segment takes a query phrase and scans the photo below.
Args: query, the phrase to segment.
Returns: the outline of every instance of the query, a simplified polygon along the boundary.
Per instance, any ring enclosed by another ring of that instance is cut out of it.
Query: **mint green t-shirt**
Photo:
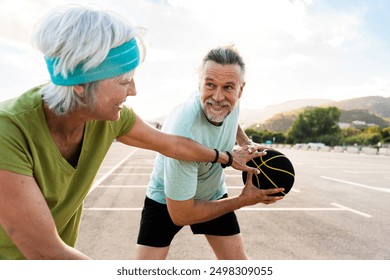
[[[55,221],[59,235],[65,243],[73,247],[76,243],[82,211],[83,202],[92,184],[96,174],[104,158],[114,139],[129,132],[135,121],[135,113],[130,109],[123,107],[119,121],[90,121],[86,123],[81,153],[76,169],[62,157],[49,131],[43,109],[42,95],[39,93],[40,87],[36,87],[17,98],[0,103],[0,169],[8,170],[17,173],[34,177],[41,190]],[[0,259],[25,259],[21,253],[9,238],[0,225]]]
[[[227,192],[223,170],[219,163],[213,164],[209,162],[194,162],[177,160],[158,154],[156,158],[153,171],[147,189],[147,195],[150,199],[166,205],[166,197],[175,200],[181,201],[193,198],[196,200],[215,200],[220,198]],[[221,126],[214,126],[205,117],[201,107],[200,94],[201,93],[197,92],[192,95],[183,103],[172,110],[165,120],[162,129],[165,132],[183,136],[191,139],[207,147],[221,151],[231,151],[234,146],[238,127],[239,109],[239,103],[225,119]]]

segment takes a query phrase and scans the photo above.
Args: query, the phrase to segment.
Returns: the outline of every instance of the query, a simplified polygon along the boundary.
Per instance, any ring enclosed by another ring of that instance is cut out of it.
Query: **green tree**
[[[252,128],[249,128],[245,130],[245,132],[252,140],[253,141],[257,143],[264,143],[269,140],[273,142],[274,143],[285,143],[286,137],[283,133],[278,132],[274,132],[267,130],[256,130]]]
[[[359,135],[361,132],[361,130],[356,128],[350,127],[351,128],[342,129],[342,131],[341,131],[343,139],[354,136]]]
[[[385,143],[390,143],[390,127],[387,127],[381,130],[382,141]]]
[[[245,132],[247,136],[251,138],[253,136],[251,135],[255,135],[259,132],[258,131],[252,128],[248,128],[244,130],[246,131]]]
[[[299,114],[297,120],[293,124],[291,128],[287,134],[287,141],[290,143],[298,143],[321,142],[327,145],[331,145],[332,146],[338,144],[341,134],[341,130],[338,125],[338,123],[340,116],[340,110],[336,107],[332,107],[322,108],[316,107],[318,108],[307,109],[303,112]]]

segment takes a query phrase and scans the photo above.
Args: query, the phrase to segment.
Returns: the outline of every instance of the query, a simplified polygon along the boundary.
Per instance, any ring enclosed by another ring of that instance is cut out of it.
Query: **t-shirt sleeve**
[[[21,174],[31,176],[33,175],[33,163],[31,154],[29,150],[27,141],[23,133],[16,123],[12,119],[2,116],[0,118],[0,169],[3,169]]]
[[[120,125],[118,129],[119,129],[117,133],[117,137],[119,137],[127,133],[131,130],[135,123],[136,119],[136,114],[133,109],[132,109],[128,107],[124,106],[121,111],[120,119],[119,121]]]
[[[195,196],[197,187],[198,164],[197,162],[193,162],[177,160],[168,157],[164,157],[164,180],[165,192],[166,196],[171,199],[180,201],[190,199]]]

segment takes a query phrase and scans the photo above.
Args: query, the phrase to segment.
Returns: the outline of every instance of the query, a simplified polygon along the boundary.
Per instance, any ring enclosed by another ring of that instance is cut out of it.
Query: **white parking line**
[[[89,194],[98,186],[108,177],[119,167],[130,157],[139,149],[136,149],[130,153],[123,159],[117,164],[113,167],[106,173],[103,175],[98,179],[94,182],[91,188],[88,193]]]
[[[372,216],[368,214],[362,212],[345,206],[335,203],[331,203],[331,205],[333,205],[337,207],[341,207],[340,208],[357,214],[368,218],[371,218]]]
[[[330,203],[337,208],[324,207],[320,208],[270,208],[266,207],[262,208],[250,207],[246,207],[236,210],[237,211],[253,211],[257,212],[262,211],[264,212],[269,211],[348,211],[362,216],[367,218],[371,218],[372,216],[368,214],[362,212],[342,205],[336,203]],[[142,211],[142,208],[113,208],[101,207],[103,208],[95,207],[91,207],[89,208],[85,208],[82,210],[89,211]]]
[[[143,185],[99,185],[96,187],[101,188],[146,188],[147,186],[147,184]],[[244,187],[242,186],[227,186],[227,189],[241,189]],[[295,193],[301,192],[297,189],[291,189],[292,192],[297,192]],[[115,174],[117,173],[113,173],[111,174]],[[141,173],[140,175],[142,175]]]
[[[364,188],[378,191],[390,193],[390,189],[383,188],[371,186],[363,184],[357,183],[352,182],[339,179],[335,178],[333,178],[325,176],[320,176],[321,178],[333,181],[342,183],[347,184]]]
[[[362,212],[342,205],[336,203],[332,203],[330,204],[338,208],[256,208],[250,207],[242,208],[239,210],[246,211],[347,211],[369,218],[373,217],[372,216],[368,214]]]

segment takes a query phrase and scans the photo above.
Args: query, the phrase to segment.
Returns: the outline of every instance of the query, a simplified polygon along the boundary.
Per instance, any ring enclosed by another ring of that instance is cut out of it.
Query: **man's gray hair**
[[[213,61],[219,64],[225,65],[236,64],[240,66],[241,70],[241,78],[242,82],[244,80],[246,68],[243,59],[236,48],[232,45],[226,45],[228,46],[223,46],[215,48],[209,51],[203,59],[201,67],[201,70],[203,70],[207,61]],[[200,74],[204,73],[200,70]]]
[[[135,37],[137,38],[141,48],[142,61],[145,55],[145,48],[141,37],[143,29],[137,27],[132,24],[123,18],[114,13],[87,6],[75,5],[69,5],[53,11],[43,18],[34,31],[32,39],[33,45],[47,57],[54,57],[59,59],[55,71],[66,77],[68,73],[72,72],[82,62],[86,70],[96,67],[105,59],[110,49],[117,47]],[[65,114],[71,111],[77,106],[89,105],[93,104],[95,96],[93,92],[99,81],[86,84],[86,90],[83,101],[78,95],[73,92],[73,86],[60,86],[50,83],[43,87],[41,91],[44,100],[48,106],[58,114]]]

